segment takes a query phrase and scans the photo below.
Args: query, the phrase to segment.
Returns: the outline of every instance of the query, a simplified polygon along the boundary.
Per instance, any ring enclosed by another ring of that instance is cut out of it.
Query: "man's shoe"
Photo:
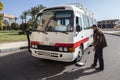
[[[91,68],[95,68],[96,66],[97,65],[93,64],[92,63]]]
[[[105,69],[103,68],[94,68],[98,71],[103,71]]]

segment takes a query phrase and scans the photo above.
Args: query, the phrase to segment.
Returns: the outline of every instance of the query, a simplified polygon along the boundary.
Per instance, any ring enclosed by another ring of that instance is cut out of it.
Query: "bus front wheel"
[[[76,62],[82,61],[81,60],[84,52],[83,47],[84,46],[80,46],[78,51],[78,55],[75,61]]]

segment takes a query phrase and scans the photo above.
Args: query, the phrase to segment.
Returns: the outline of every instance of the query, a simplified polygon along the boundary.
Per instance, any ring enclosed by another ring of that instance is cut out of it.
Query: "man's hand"
[[[96,51],[95,47],[94,49],[93,47],[93,51]]]

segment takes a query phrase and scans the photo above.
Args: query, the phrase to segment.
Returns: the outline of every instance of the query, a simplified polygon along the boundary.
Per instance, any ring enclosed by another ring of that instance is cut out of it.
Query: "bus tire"
[[[79,49],[77,59],[76,57],[75,62],[77,62],[81,61],[83,54],[84,53],[83,46],[80,46]]]

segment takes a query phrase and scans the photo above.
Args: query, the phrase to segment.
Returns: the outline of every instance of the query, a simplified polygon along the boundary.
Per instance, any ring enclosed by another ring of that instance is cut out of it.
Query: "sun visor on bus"
[[[64,7],[56,7],[52,8],[48,8],[42,11],[46,11],[57,10],[64,10],[66,8]]]

